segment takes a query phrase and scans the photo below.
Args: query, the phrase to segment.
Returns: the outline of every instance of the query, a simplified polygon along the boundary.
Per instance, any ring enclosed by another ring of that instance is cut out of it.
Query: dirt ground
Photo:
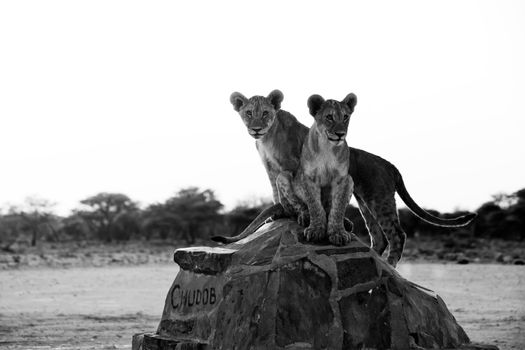
[[[100,241],[39,242],[34,248],[27,242],[21,242],[10,246],[8,250],[0,248],[0,270],[50,267],[57,268],[120,266],[158,264],[169,263],[172,259],[172,253],[176,248],[188,246],[187,242],[167,240],[154,240],[148,241],[132,240],[124,242],[114,242],[104,243]],[[444,237],[420,236],[410,238],[406,243],[403,254],[403,261],[420,262],[482,263],[525,264],[525,242],[498,240],[490,240],[479,238],[452,236]],[[200,240],[195,244],[208,246],[213,243],[209,240]],[[368,244],[367,237],[362,237],[364,242]]]
[[[166,294],[178,270],[174,263],[152,265],[95,267],[8,269],[0,272],[0,349],[130,349],[132,334],[156,330]],[[503,350],[512,349],[525,349],[525,267],[513,265],[478,264],[461,265],[452,264],[404,263],[398,267],[403,276],[439,293],[472,340],[497,345]]]

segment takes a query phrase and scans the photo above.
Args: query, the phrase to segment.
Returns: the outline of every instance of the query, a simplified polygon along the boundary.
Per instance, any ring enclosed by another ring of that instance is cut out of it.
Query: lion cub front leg
[[[333,181],[330,192],[331,198],[331,207],[328,218],[327,232],[330,243],[339,246],[348,244],[351,240],[351,235],[345,230],[344,223],[346,207],[350,200],[351,195],[353,191],[353,180],[350,175],[348,175],[341,178],[339,178]]]
[[[308,209],[310,219],[309,226],[304,231],[304,236],[307,241],[316,242],[322,241],[326,235],[326,223],[327,225],[326,213],[322,205],[321,198],[321,190],[319,186],[303,174],[300,174],[295,182],[295,187],[298,195],[306,205]]]
[[[302,200],[300,199],[296,193],[297,192],[293,185],[293,176],[291,172],[287,171],[283,171],[277,176],[276,183],[279,195],[279,200],[281,204],[285,210],[290,216],[297,217],[297,222],[302,226],[306,226],[309,220],[308,209]]]

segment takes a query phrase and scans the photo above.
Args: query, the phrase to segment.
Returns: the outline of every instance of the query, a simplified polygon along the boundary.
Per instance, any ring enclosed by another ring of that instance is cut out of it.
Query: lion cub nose
[[[255,132],[258,132],[262,130],[264,128],[260,127],[252,127],[251,130]]]
[[[336,136],[338,136],[339,138],[343,138],[346,134],[346,132],[336,132],[338,131],[335,132]]]

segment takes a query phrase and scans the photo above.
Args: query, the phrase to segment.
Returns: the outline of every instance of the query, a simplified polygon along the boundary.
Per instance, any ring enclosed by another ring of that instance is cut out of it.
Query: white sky
[[[349,92],[357,93],[358,103],[350,125],[349,144],[384,157],[400,168],[410,193],[421,205],[441,210],[474,209],[499,191],[512,192],[525,186],[525,3],[521,1],[277,1],[254,2],[242,1],[67,1],[0,1],[0,203],[20,203],[27,195],[37,195],[58,202],[57,211],[64,214],[78,206],[78,200],[102,191],[123,192],[144,205],[165,199],[184,186],[194,185],[215,190],[220,200],[230,208],[241,200],[270,195],[270,187],[253,142],[229,102],[230,93],[237,90],[248,96],[265,95],[277,87],[286,95],[282,107],[297,116],[304,124],[311,125],[305,101],[313,93],[340,100]]]

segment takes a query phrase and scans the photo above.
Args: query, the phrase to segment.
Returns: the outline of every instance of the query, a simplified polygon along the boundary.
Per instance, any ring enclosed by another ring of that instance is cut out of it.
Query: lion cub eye
[[[326,119],[331,122],[335,121],[334,120],[333,117],[334,116],[330,114],[326,116]]]
[[[344,122],[348,121],[349,117],[349,116],[345,114],[344,117]]]
[[[250,117],[252,116],[252,111],[248,110],[247,112],[246,110],[246,115]]]
[[[268,111],[263,111],[262,116],[265,117],[268,115]]]

